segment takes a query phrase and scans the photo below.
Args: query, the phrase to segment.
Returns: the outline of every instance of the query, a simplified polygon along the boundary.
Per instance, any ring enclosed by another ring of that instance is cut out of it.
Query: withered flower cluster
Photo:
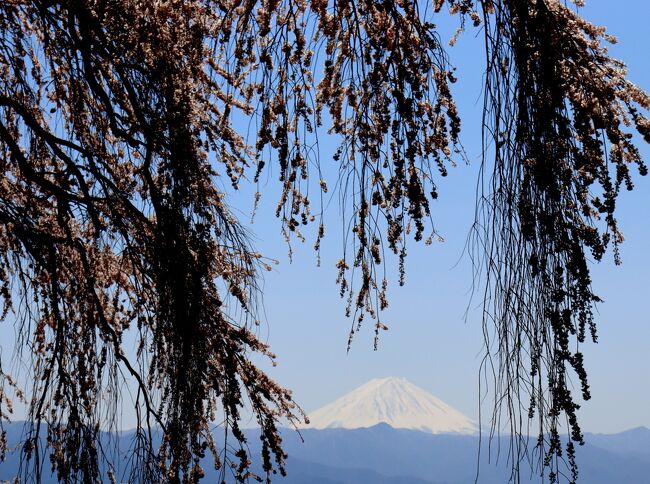
[[[459,145],[460,120],[449,88],[455,77],[432,21],[443,6],[485,29],[487,45],[485,135],[496,145],[493,181],[480,204],[477,239],[486,269],[486,322],[496,327],[494,353],[497,399],[495,423],[504,408],[516,435],[522,435],[520,400],[530,397],[530,415],[538,414],[543,464],[558,471],[560,416],[568,418],[574,440],[582,441],[568,378],[575,371],[589,396],[581,354],[573,347],[595,331],[587,252],[599,260],[609,243],[622,240],[613,214],[619,187],[632,185],[629,164],[646,171],[625,127],[633,124],[648,142],[650,126],[642,111],[650,106],[647,95],[626,80],[624,66],[610,58],[602,44],[606,35],[556,0],[437,0],[431,4],[411,0],[3,0],[0,13],[0,316],[16,320],[18,357],[28,353],[34,383],[24,391],[0,361],[0,424],[10,416],[12,395],[26,403],[30,419],[23,448],[23,478],[39,481],[50,463],[61,481],[197,482],[204,474],[200,461],[209,453],[220,472],[244,483],[252,477],[246,439],[239,425],[242,408],[249,404],[259,424],[265,480],[285,467],[278,425],[282,417],[293,423],[304,417],[289,391],[279,386],[252,362],[254,354],[275,358],[256,335],[259,272],[267,265],[229,208],[228,195],[243,183],[258,181],[269,163],[277,164],[282,189],[276,212],[288,241],[311,222],[317,224],[316,250],[325,234],[322,199],[329,187],[319,167],[317,131],[323,123],[342,140],[334,158],[347,238],[337,280],[353,321],[351,339],[367,314],[375,321],[375,335],[387,327],[379,315],[387,305],[387,282],[382,264],[386,251],[397,256],[403,283],[407,236],[429,242],[435,237],[429,205],[438,195],[435,180],[462,154]],[[134,457],[120,467],[100,441],[102,430],[116,430],[122,405],[132,405],[139,420],[132,447]],[[214,421],[231,437],[223,447],[212,438]],[[241,119],[254,118],[257,133],[250,144]],[[315,187],[320,207],[310,206],[310,179]]]

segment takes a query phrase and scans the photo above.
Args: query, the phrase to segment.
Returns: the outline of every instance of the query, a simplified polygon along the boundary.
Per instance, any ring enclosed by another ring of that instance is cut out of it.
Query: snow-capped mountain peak
[[[477,426],[467,417],[429,393],[403,378],[392,377],[390,378],[374,379],[335,401],[315,411],[309,415],[310,424],[304,427],[317,429],[330,428],[344,428],[349,429],[370,427],[381,423],[385,423],[395,428],[413,429],[434,433],[455,433],[472,434],[477,431]]]

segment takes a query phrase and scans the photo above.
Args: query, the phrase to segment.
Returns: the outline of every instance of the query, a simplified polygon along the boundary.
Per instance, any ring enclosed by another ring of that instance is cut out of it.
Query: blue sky
[[[408,250],[406,287],[397,287],[395,270],[389,295],[390,307],[384,316],[391,329],[383,333],[378,351],[373,351],[373,331],[370,323],[357,335],[350,352],[345,353],[351,321],[344,316],[344,301],[337,296],[335,262],[340,258],[342,247],[336,202],[327,207],[326,220],[330,222],[323,245],[321,268],[317,268],[311,238],[304,244],[295,243],[293,263],[289,264],[278,222],[272,217],[276,199],[267,194],[252,229],[257,237],[257,249],[280,262],[273,272],[266,274],[264,283],[265,323],[260,331],[278,357],[278,366],[268,371],[282,384],[294,390],[296,399],[309,412],[375,377],[403,376],[472,417],[478,418],[478,382],[483,343],[478,299],[468,308],[472,277],[471,266],[463,250],[472,221],[479,164],[483,55],[481,34],[470,26],[450,53],[452,63],[457,67],[459,82],[453,87],[463,121],[462,140],[472,163],[451,169],[448,177],[438,183],[440,197],[433,205],[434,222],[446,241],[428,246],[411,243]],[[650,252],[646,248],[650,233],[650,178],[637,178],[635,192],[621,194],[619,220],[626,239],[622,247],[623,266],[615,267],[611,258],[593,267],[594,287],[605,302],[598,307],[599,343],[583,347],[592,390],[592,400],[579,411],[585,431],[614,432],[641,425],[650,427]],[[609,50],[628,64],[631,81],[650,90],[650,66],[647,61],[647,20],[650,16],[650,3],[644,0],[626,0],[615,5],[601,0],[592,0],[580,11],[589,19],[608,28],[620,41]],[[334,138],[320,139],[325,174],[334,169],[328,156],[337,144]],[[456,27],[444,19],[439,22],[445,41]],[[249,210],[245,197],[237,199],[243,215]],[[275,193],[275,182],[272,178],[261,191]],[[646,160],[650,159],[648,146],[641,146]],[[489,401],[485,402],[483,412],[490,412]]]

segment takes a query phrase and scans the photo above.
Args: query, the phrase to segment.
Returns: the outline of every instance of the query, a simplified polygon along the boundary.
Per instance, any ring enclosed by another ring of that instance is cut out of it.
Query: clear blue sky
[[[384,318],[391,328],[382,335],[378,352],[373,351],[373,331],[370,323],[357,335],[350,353],[345,353],[350,321],[344,317],[344,302],[337,295],[335,263],[340,258],[342,243],[337,223],[339,215],[335,197],[327,212],[328,229],[322,252],[322,266],[317,268],[311,239],[294,247],[294,261],[289,265],[277,220],[272,217],[276,199],[267,195],[252,229],[258,237],[257,246],[265,255],[281,260],[275,271],[266,275],[264,284],[266,323],[260,331],[278,357],[279,366],[268,371],[282,384],[294,390],[296,399],[309,412],[375,377],[403,376],[472,417],[478,417],[478,374],[482,351],[481,321],[476,301],[465,322],[471,279],[471,266],[462,252],[472,222],[480,147],[481,78],[483,71],[482,36],[470,27],[450,53],[459,81],[453,88],[463,120],[462,140],[472,163],[450,170],[450,175],[438,184],[440,197],[432,207],[436,227],[446,241],[428,247],[410,243],[405,288],[398,287],[394,276],[389,295],[391,305]],[[614,432],[641,425],[650,427],[650,252],[646,249],[650,234],[650,178],[638,178],[636,191],[620,196],[619,220],[627,241],[622,246],[623,265],[617,268],[610,259],[593,268],[595,290],[606,302],[599,306],[599,343],[584,346],[593,399],[580,410],[584,431]],[[647,42],[650,3],[645,0],[626,0],[616,3],[592,0],[581,11],[589,20],[606,26],[620,41],[610,49],[613,55],[628,63],[631,81],[650,90]],[[320,139],[326,174],[333,164],[327,156],[336,145],[336,138]],[[456,26],[440,22],[445,41]],[[272,179],[262,191],[275,192],[276,181]],[[650,162],[648,145],[641,147],[646,160]],[[248,213],[249,202],[241,204],[243,214]]]

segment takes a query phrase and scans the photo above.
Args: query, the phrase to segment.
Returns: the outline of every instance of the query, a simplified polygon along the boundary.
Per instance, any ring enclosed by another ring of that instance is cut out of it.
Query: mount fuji
[[[475,434],[479,429],[472,420],[434,396],[403,378],[392,377],[372,380],[330,404],[315,411],[309,415],[309,424],[303,428],[314,429],[339,428],[348,429],[368,428],[383,423],[397,429],[417,430],[435,434],[447,433],[462,434]]]
[[[288,456],[286,469],[289,476],[273,475],[272,484],[464,484],[476,482],[480,484],[501,484],[512,481],[512,463],[508,455],[498,456],[499,449],[509,449],[509,436],[496,437],[491,441],[473,433],[477,428],[471,420],[427,392],[401,378],[389,378],[371,381],[329,405],[311,414],[312,423],[298,432],[282,428],[282,447]],[[576,450],[581,484],[650,484],[650,429],[639,428],[613,435],[585,434],[586,444]],[[0,482],[18,482],[17,477],[24,464],[23,444],[29,422],[3,422],[8,446],[4,461],[0,460]],[[115,463],[115,474],[125,476],[122,482],[131,482],[121,466],[132,458],[131,451],[137,443],[134,432],[124,431],[114,435],[100,433],[101,445],[108,452],[107,457]],[[253,473],[265,476],[261,458],[263,451],[258,429],[246,429],[245,433],[249,446]],[[521,461],[520,484],[537,484],[550,481],[532,461]],[[231,474],[222,475],[208,454],[201,463],[205,471],[205,482],[239,483]],[[41,484],[58,484],[56,475],[45,463]],[[226,444],[222,433],[217,431],[214,435],[216,448],[224,448]],[[151,432],[158,443],[162,437],[161,430],[154,428]],[[99,482],[110,482],[104,465]],[[536,440],[532,438],[528,441],[531,449],[535,448]],[[50,460],[46,451],[43,462]]]

